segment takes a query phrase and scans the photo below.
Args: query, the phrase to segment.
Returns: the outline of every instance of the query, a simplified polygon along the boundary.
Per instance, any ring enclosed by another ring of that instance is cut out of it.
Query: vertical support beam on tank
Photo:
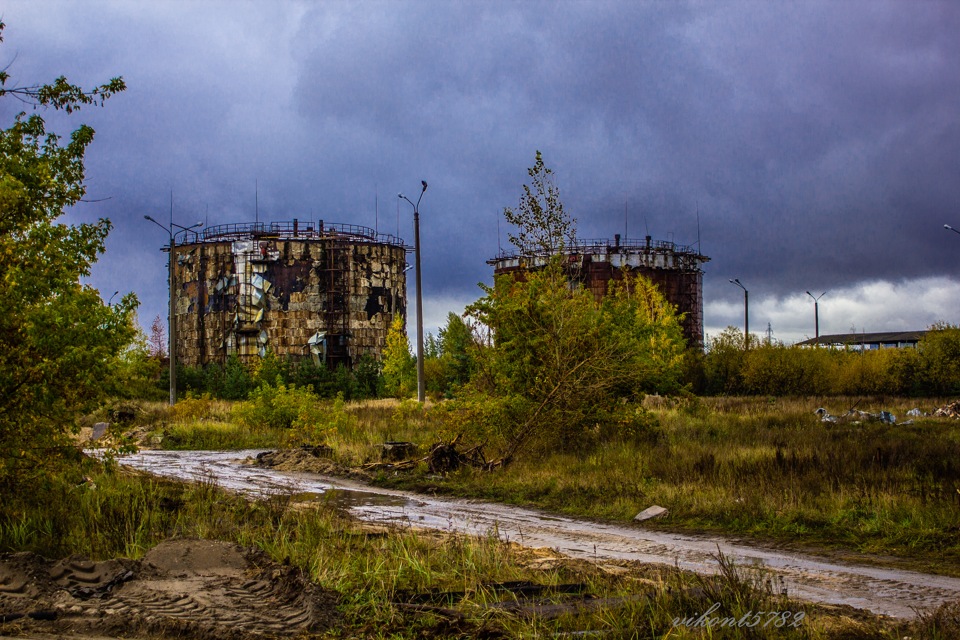
[[[206,307],[209,302],[207,275],[206,271],[207,265],[205,248],[202,243],[199,247],[199,254],[197,306],[197,363],[201,366],[206,365]]]

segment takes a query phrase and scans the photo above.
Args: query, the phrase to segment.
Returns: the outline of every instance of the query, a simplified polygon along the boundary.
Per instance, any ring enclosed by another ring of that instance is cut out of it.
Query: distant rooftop
[[[897,332],[853,333],[822,335],[818,339],[814,338],[797,343],[797,346],[813,346],[818,345],[838,347],[854,347],[868,350],[873,349],[915,347],[928,331],[903,331]]]

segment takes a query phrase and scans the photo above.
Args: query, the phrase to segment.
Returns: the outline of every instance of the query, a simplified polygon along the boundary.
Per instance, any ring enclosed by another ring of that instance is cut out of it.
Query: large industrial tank
[[[176,355],[179,362],[193,366],[225,362],[232,354],[247,362],[272,352],[281,357],[310,357],[317,363],[353,365],[364,353],[379,357],[395,315],[405,318],[406,248],[401,239],[362,226],[295,221],[287,222],[228,224],[186,234],[175,247],[175,311],[177,326]]]
[[[684,316],[682,326],[689,345],[699,347],[703,346],[702,273],[701,264],[710,260],[691,247],[678,245],[672,242],[653,241],[649,235],[642,239],[621,239],[620,235],[615,235],[614,239],[577,239],[573,245],[564,249],[563,256],[564,264],[569,277],[591,290],[598,301],[607,293],[609,280],[622,278],[624,273],[641,274],[657,285],[665,297]],[[518,275],[525,271],[541,268],[546,265],[551,255],[539,254],[502,253],[486,262],[493,266],[495,275],[512,273]]]

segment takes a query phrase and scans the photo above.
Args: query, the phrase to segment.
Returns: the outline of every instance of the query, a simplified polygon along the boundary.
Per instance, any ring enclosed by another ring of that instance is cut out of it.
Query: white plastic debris
[[[657,505],[653,505],[642,511],[635,516],[634,520],[638,522],[665,517],[670,512],[666,508]]]

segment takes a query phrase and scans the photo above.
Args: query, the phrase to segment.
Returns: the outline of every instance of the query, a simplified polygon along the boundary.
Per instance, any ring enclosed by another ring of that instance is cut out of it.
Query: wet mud
[[[284,471],[252,465],[260,451],[206,452],[145,451],[123,458],[120,463],[163,476],[218,482],[219,486],[257,496],[283,493],[324,494],[362,521],[397,526],[408,526],[475,535],[491,535],[529,547],[553,549],[569,557],[594,561],[613,560],[665,564],[700,573],[716,572],[718,551],[740,565],[761,566],[771,573],[771,578],[792,597],[825,604],[846,605],[897,618],[913,618],[919,610],[931,609],[945,603],[960,601],[960,579],[887,568],[844,563],[807,554],[773,549],[720,537],[685,535],[648,530],[639,525],[602,523],[487,502],[440,498],[367,486],[356,480],[342,479],[300,471]]]
[[[311,583],[296,569],[275,564],[262,553],[225,542],[191,539],[176,539],[163,542],[138,561],[123,559],[94,562],[76,556],[52,562],[32,553],[0,554],[0,636],[29,634],[33,638],[41,634],[97,636],[163,635],[205,640],[229,640],[254,637],[276,638],[297,636],[329,629],[336,621],[336,597]]]

